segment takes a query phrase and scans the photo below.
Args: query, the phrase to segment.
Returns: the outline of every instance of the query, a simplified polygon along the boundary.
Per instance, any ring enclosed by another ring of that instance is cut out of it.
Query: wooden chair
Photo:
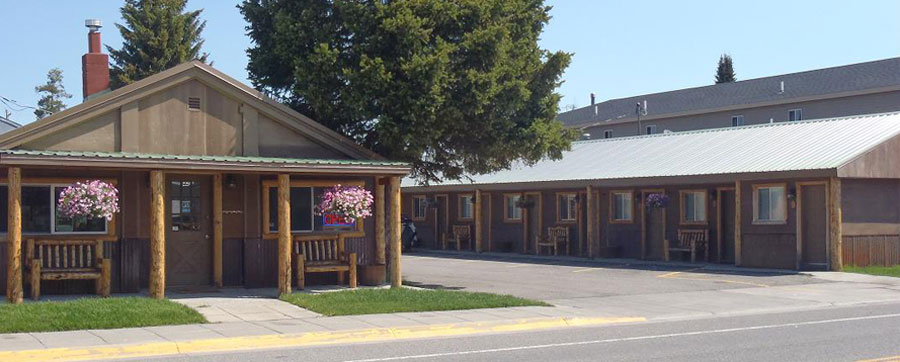
[[[471,248],[471,230],[469,225],[454,225],[452,228],[452,235],[449,237],[446,236],[443,238],[444,242],[443,249],[447,249],[448,244],[456,244],[457,251],[462,250],[462,244],[466,242],[466,248],[467,250]]]
[[[668,239],[664,239],[664,257],[665,261],[669,261],[669,253],[672,251],[690,252],[692,263],[696,261],[697,248],[703,248],[704,252],[704,260],[708,261],[709,248],[708,235],[708,230],[704,229],[678,229],[678,236],[675,244],[670,244]]]
[[[95,292],[99,295],[106,297],[110,296],[111,268],[111,260],[103,257],[103,241],[86,239],[80,240],[69,240],[55,239],[51,240],[35,239],[28,239],[26,249],[26,262],[25,266],[29,275],[28,280],[31,285],[32,297],[35,301],[40,298],[41,280],[95,280]]]
[[[565,244],[566,251],[565,255],[569,255],[569,228],[564,226],[559,226],[555,227],[548,227],[547,235],[538,239],[537,248],[536,252],[539,256],[543,247],[552,249],[552,255],[558,255],[558,251],[560,247],[560,244]]]
[[[305,273],[337,272],[338,284],[343,284],[345,279],[345,273],[349,275],[349,288],[357,288],[357,253],[347,253],[345,246],[345,237],[341,234],[333,234],[331,235],[310,235],[296,236],[293,241],[292,249],[293,253],[292,257],[297,283],[299,289],[305,289]]]

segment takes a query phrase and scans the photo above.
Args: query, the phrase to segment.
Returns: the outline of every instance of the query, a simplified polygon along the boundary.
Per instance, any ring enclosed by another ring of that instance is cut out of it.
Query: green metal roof
[[[0,151],[0,160],[4,155],[17,156],[58,157],[68,157],[84,159],[102,159],[166,161],[243,163],[252,164],[287,165],[360,166],[367,166],[408,167],[408,163],[392,161],[370,160],[315,159],[266,157],[230,156],[182,155],[152,154],[148,153],[112,152],[70,151],[35,150],[9,149]]]

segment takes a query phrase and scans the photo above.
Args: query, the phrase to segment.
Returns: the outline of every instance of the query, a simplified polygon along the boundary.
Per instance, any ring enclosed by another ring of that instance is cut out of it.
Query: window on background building
[[[563,194],[558,194],[558,206],[557,204],[558,220],[560,222],[575,222],[577,215],[577,194],[573,193],[567,193]]]
[[[654,134],[657,133],[657,126],[655,125],[649,125],[645,127],[645,134],[648,135]]]
[[[784,186],[759,186],[754,188],[754,223],[784,223],[786,220],[787,202],[785,188]]]
[[[628,222],[632,221],[633,196],[632,192],[612,192],[610,200],[611,204],[611,211],[610,213],[614,222]]]
[[[426,213],[427,209],[426,200],[425,196],[421,195],[416,195],[418,196],[413,196],[412,201],[412,218],[415,220],[424,220],[426,217]]]
[[[22,232],[26,234],[76,234],[80,233],[91,234],[102,234],[107,232],[107,223],[105,219],[80,217],[74,218],[67,218],[60,215],[57,209],[60,193],[69,185],[29,185],[21,187]],[[0,205],[4,205],[0,210],[0,232],[6,233],[8,231],[7,214],[8,191],[7,186],[3,184],[0,188]]]
[[[473,219],[473,209],[474,211],[473,202],[473,195],[459,195],[459,210],[458,214],[459,219]]]
[[[683,191],[681,194],[681,206],[682,223],[691,224],[697,224],[706,223],[707,219],[707,195],[706,191]]]
[[[736,116],[732,116],[732,126],[734,127],[743,126],[744,124],[744,116],[742,115],[738,115]]]
[[[604,130],[603,134],[603,138],[606,139],[613,138],[613,131],[611,130]]]
[[[521,199],[521,195],[516,194],[504,195],[505,205],[505,214],[504,216],[506,220],[513,221],[521,220],[522,216],[522,211],[519,205]]]
[[[802,109],[797,108],[799,109],[795,109],[789,110],[788,120],[791,121],[799,121],[803,119],[802,116]]]

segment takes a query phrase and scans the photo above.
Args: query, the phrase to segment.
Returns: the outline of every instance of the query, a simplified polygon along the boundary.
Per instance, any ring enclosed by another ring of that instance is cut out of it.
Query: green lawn
[[[844,271],[846,272],[866,274],[875,275],[896,277],[900,277],[900,265],[896,266],[889,267],[879,266],[868,266],[864,267],[848,266],[844,266]]]
[[[138,297],[86,298],[68,301],[54,302],[35,302],[18,305],[0,304],[0,333],[60,331],[88,329],[102,329],[202,323],[206,322],[205,318],[198,312],[183,305],[166,300],[159,300]]]
[[[313,294],[299,293],[282,296],[282,300],[312,311],[329,316],[408,312],[412,312],[490,308],[521,306],[549,306],[543,302],[506,295],[445,290],[427,290],[403,288],[398,290],[386,289],[363,289]]]

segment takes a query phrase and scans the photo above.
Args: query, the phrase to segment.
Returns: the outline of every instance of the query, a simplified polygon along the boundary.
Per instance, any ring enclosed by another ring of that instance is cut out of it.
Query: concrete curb
[[[455,336],[484,333],[522,331],[557,328],[643,322],[648,320],[643,317],[547,317],[505,321],[456,323],[408,327],[384,328],[274,335],[204,339],[180,342],[162,342],[109,346],[60,348],[0,352],[0,361],[71,361],[134,358],[192,353],[234,351],[323,345],[345,343],[371,342],[420,338]]]

